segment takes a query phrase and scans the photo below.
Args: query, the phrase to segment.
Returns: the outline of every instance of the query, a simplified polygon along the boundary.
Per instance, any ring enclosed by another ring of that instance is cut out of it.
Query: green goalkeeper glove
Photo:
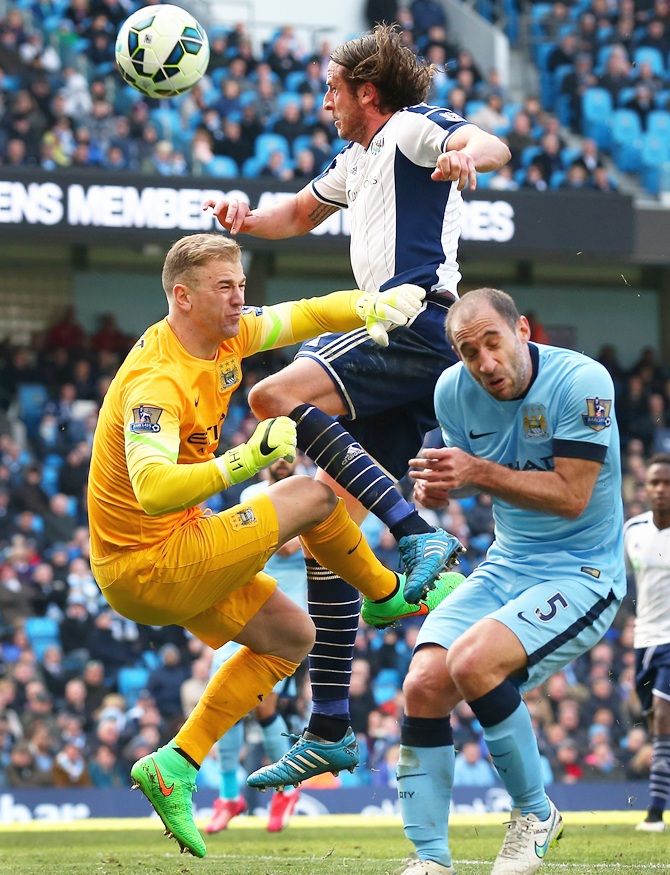
[[[250,478],[277,459],[282,458],[292,462],[296,456],[296,423],[288,417],[282,416],[260,422],[247,442],[228,450],[217,459],[230,486]]]
[[[356,304],[356,312],[363,322],[371,338],[378,344],[385,347],[389,344],[388,330],[392,327],[405,325],[420,312],[425,295],[425,290],[417,285],[409,284],[405,284],[377,293],[365,293]]]

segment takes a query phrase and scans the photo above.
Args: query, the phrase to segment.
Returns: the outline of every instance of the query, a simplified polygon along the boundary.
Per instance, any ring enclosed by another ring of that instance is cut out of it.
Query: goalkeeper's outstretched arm
[[[247,442],[228,450],[219,457],[202,463],[180,464],[173,462],[165,455],[157,454],[129,464],[130,479],[137,501],[148,516],[156,516],[188,509],[209,498],[214,494],[250,478],[278,458],[294,459],[296,454],[296,425],[289,417],[281,416],[260,422]]]

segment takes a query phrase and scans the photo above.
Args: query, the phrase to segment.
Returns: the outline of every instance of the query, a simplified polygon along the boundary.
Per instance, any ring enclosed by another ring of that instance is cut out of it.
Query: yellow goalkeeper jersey
[[[321,297],[257,308],[244,307],[238,335],[222,343],[213,361],[192,357],[180,343],[166,319],[148,328],[128,355],[112,381],[101,408],[93,443],[88,489],[88,507],[92,558],[101,559],[119,551],[141,549],[160,542],[188,519],[200,514],[199,504],[228,485],[214,458],[232,394],[241,384],[243,359],[260,351],[291,345],[326,331],[345,332],[362,325],[354,307],[363,292],[352,290],[332,293]]]

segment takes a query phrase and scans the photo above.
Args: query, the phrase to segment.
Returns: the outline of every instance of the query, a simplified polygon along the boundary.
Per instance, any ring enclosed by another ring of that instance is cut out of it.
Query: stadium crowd
[[[16,347],[5,339],[0,349],[0,623],[0,787],[89,786],[127,786],[128,765],[171,736],[207,684],[211,651],[177,627],[153,628],[130,622],[108,608],[90,572],[85,492],[92,434],[106,385],[132,342],[106,313],[94,335],[84,332],[70,308],[28,347]],[[610,633],[592,652],[525,697],[536,722],[549,781],[646,779],[652,750],[633,685],[632,591]],[[418,627],[410,621],[384,633],[362,625],[357,641],[352,680],[352,721],[366,759],[353,775],[313,779],[323,784],[393,784],[402,709],[401,686]],[[616,382],[625,465],[623,491],[627,518],[644,510],[644,461],[653,451],[666,450],[670,434],[670,372],[646,349],[631,369],[619,366],[614,348],[606,344],[599,355]],[[468,549],[461,564],[466,574],[480,562],[492,538],[490,499],[481,497],[453,502],[435,521],[454,532]],[[466,705],[460,705],[455,726],[458,784],[490,786],[497,782],[481,739],[481,729]],[[274,355],[255,362],[235,396],[223,438],[226,447],[247,439],[255,424],[245,399],[254,381],[285,363]],[[372,518],[365,523],[365,532],[384,564],[399,567],[395,540]],[[298,698],[284,702],[286,723],[299,731],[310,711],[309,683],[300,683]],[[213,756],[200,772],[201,785],[217,787],[218,776]],[[257,733],[249,732],[247,750],[251,762],[260,756]],[[235,489],[220,496],[221,508],[236,503]],[[536,340],[547,339],[536,322]],[[310,462],[302,459],[303,470],[311,472]]]
[[[86,169],[136,172],[169,176],[259,177],[308,181],[322,169],[343,146],[331,118],[321,107],[330,46],[324,41],[317,51],[302,45],[293,26],[283,26],[257,51],[244,25],[210,28],[211,58],[207,76],[194,90],[176,100],[150,100],[123,83],[114,63],[114,42],[120,24],[130,11],[148,4],[143,0],[26,0],[9,6],[0,21],[0,166],[49,170]],[[564,188],[600,191],[616,191],[616,182],[603,161],[607,146],[580,126],[576,116],[581,104],[581,80],[573,85],[574,110],[567,116],[556,103],[553,86],[520,102],[513,100],[496,69],[480,70],[469,50],[453,40],[442,5],[425,0],[408,3],[367,3],[369,23],[383,18],[401,23],[405,41],[439,68],[428,100],[451,108],[480,126],[507,139],[514,156],[511,164],[479,181],[498,190]],[[552,14],[537,18],[537,44],[551,47],[554,34],[551,24],[560,7],[571,10],[565,25],[577,27],[574,10],[585,5],[551,4]],[[536,60],[543,76],[553,82],[556,59],[545,52]],[[616,19],[615,8],[594,0],[592,15],[596,21]],[[575,78],[584,47],[579,41],[573,54]],[[587,135],[580,146],[573,146],[569,130]],[[627,69],[631,87],[634,83],[633,69]],[[561,57],[563,73],[571,61]]]

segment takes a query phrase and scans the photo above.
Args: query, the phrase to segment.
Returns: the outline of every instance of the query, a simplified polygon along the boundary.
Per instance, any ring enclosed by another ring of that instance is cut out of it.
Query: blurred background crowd
[[[303,45],[293,26],[285,25],[258,48],[244,24],[210,26],[211,58],[208,74],[192,92],[175,100],[148,100],[125,84],[114,67],[115,36],[125,16],[151,0],[0,0],[0,166],[49,170],[84,169],[127,171],[170,176],[259,177],[309,181],[343,147],[333,124],[321,105],[331,44]],[[533,3],[526,0],[493,0],[473,4],[478,11],[494,19],[523,57],[530,89],[505,87],[499,70],[480,68],[469,49],[454,38],[443,5],[429,0],[402,3],[371,0],[365,3],[366,21],[399,21],[407,44],[438,66],[429,102],[447,106],[508,141],[514,155],[510,166],[481,178],[480,187],[616,191],[624,177],[625,187],[656,194],[661,186],[660,166],[670,158],[670,5],[667,0],[588,0]]]
[[[130,622],[109,608],[92,577],[88,560],[86,485],[93,429],[106,386],[133,340],[118,330],[113,315],[103,315],[99,330],[90,336],[80,327],[74,310],[68,309],[26,348],[0,344],[0,735],[0,787],[87,786],[127,786],[128,765],[169,738],[197,700],[207,681],[212,651],[177,627],[153,628]],[[526,697],[537,725],[549,781],[645,779],[652,750],[633,687],[632,590],[610,634],[590,653]],[[411,621],[383,633],[361,624],[352,678],[352,720],[366,758],[356,773],[313,779],[323,786],[358,783],[393,784],[402,709],[402,684],[418,626]],[[628,371],[619,366],[613,348],[604,345],[600,357],[616,381],[624,457],[624,498],[627,517],[644,510],[644,463],[651,452],[667,448],[670,402],[670,371],[659,364],[648,349]],[[426,517],[455,533],[468,549],[461,566],[466,574],[481,561],[492,538],[493,520],[488,496],[452,502],[443,514],[424,510]],[[456,710],[457,783],[482,786],[496,784],[476,720],[465,704]],[[253,381],[285,364],[276,354],[252,359],[230,409],[221,449],[247,439],[256,424],[245,400]],[[398,569],[395,539],[372,517],[363,528],[383,563]],[[282,702],[288,726],[299,732],[309,713],[310,693],[302,671],[299,677],[299,696]],[[248,720],[247,765],[261,757],[260,734]],[[212,754],[198,778],[203,785],[217,787],[216,762]],[[207,503],[216,510],[236,503],[238,492],[234,488]],[[543,339],[543,327],[534,320],[535,339]],[[302,459],[301,471],[311,473],[310,461]]]

